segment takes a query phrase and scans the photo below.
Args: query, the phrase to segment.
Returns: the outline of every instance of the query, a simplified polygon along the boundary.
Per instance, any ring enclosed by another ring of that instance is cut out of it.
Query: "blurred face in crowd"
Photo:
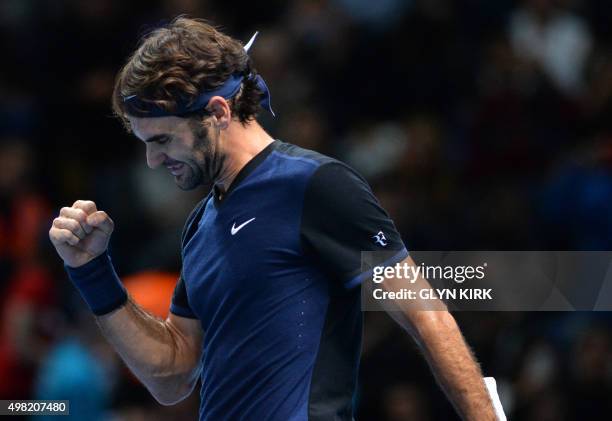
[[[23,185],[27,178],[31,166],[32,158],[32,148],[25,140],[18,138],[0,138],[0,167],[3,171],[0,171],[0,193],[9,193],[18,187]]]
[[[202,184],[209,184],[218,178],[222,166],[223,158],[219,152],[219,131],[211,127],[206,117],[202,119],[198,117],[190,118],[184,118],[173,116],[168,117],[146,118],[129,117],[132,130],[135,135],[145,143],[147,164],[150,168],[155,169],[161,166],[165,167],[174,178],[177,186],[183,190],[191,190]]]

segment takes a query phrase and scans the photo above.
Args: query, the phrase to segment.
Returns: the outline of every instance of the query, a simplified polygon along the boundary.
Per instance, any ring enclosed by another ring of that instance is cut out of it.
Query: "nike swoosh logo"
[[[233,224],[231,228],[231,233],[232,237],[234,235],[245,226],[256,219],[255,217],[254,217],[241,224],[237,227],[235,225],[235,221]]]

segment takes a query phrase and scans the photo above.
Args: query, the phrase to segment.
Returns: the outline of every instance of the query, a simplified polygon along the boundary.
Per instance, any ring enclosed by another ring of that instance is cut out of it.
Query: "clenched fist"
[[[94,202],[81,200],[77,200],[72,206],[62,208],[58,217],[54,220],[48,236],[66,265],[75,268],[86,264],[106,251],[110,237],[114,228],[114,223],[104,211],[98,211]]]

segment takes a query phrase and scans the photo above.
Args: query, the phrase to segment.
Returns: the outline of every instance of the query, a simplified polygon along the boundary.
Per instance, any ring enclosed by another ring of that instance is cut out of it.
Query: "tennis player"
[[[166,167],[180,189],[189,190],[208,182],[215,186],[188,217],[182,237],[182,267],[167,320],[159,320],[147,313],[131,300],[115,272],[106,248],[114,228],[112,219],[92,201],[80,200],[62,210],[50,229],[50,237],[66,267],[69,276],[97,318],[102,332],[134,373],[161,404],[171,405],[187,397],[201,378],[200,420],[353,420],[352,400],[356,385],[362,333],[360,285],[369,275],[361,272],[360,251],[384,251],[393,257],[379,264],[413,263],[394,225],[362,177],[346,165],[321,154],[273,139],[255,120],[260,109],[271,111],[269,90],[247,54],[253,39],[245,46],[202,21],[181,17],[145,36],[117,77],[113,97],[113,109],[132,133],[144,143],[149,167]],[[462,417],[471,420],[495,420],[494,412],[480,371],[452,316],[447,312],[407,310],[393,316],[415,337],[443,389]]]

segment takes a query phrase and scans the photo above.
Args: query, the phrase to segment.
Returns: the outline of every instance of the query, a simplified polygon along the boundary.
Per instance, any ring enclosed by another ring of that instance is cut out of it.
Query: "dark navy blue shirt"
[[[362,320],[359,285],[367,274],[361,273],[361,251],[397,251],[385,264],[392,265],[407,257],[407,252],[392,222],[362,178],[345,164],[320,154],[275,140],[243,168],[222,198],[215,189],[194,209],[185,227],[182,250],[183,267],[170,310],[176,315],[199,319],[204,333],[202,361],[200,420],[352,420],[352,397],[356,383],[361,342]]]

